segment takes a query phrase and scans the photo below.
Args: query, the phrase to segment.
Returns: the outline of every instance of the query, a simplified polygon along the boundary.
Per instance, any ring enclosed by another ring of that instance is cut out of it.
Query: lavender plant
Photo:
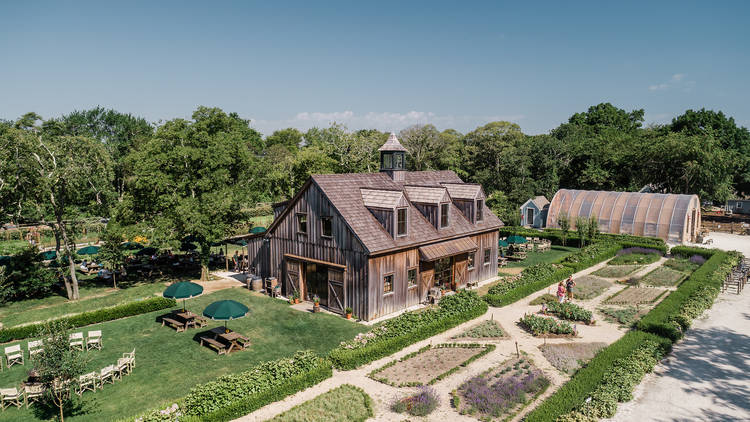
[[[392,410],[397,413],[407,413],[413,416],[426,416],[436,409],[438,404],[438,395],[432,387],[422,386],[416,395],[410,396],[394,401],[391,407]]]
[[[458,390],[463,399],[462,401],[465,405],[461,412],[480,413],[495,418],[499,417],[512,410],[519,404],[527,403],[529,396],[533,396],[547,388],[550,382],[540,370],[523,369],[519,367],[513,375],[507,376],[498,375],[494,377],[486,374],[469,379]]]

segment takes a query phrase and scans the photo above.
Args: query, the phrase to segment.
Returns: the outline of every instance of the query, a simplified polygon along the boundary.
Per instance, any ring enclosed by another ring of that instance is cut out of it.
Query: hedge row
[[[574,273],[572,268],[564,266],[555,266],[552,264],[539,264],[528,268],[523,271],[520,278],[510,283],[500,283],[492,287],[483,298],[490,305],[496,307],[504,306],[515,302],[535,292],[567,278]]]
[[[464,322],[475,318],[486,313],[488,306],[474,291],[462,290],[456,294],[444,297],[440,301],[438,306],[424,310],[404,313],[377,326],[368,333],[359,335],[353,340],[343,343],[338,347],[330,352],[329,357],[336,368],[346,370],[353,369],[370,362],[392,354],[412,344],[454,327]]]
[[[714,251],[713,255],[681,284],[678,289],[672,292],[661,302],[638,322],[637,326],[639,330],[656,334],[669,339],[674,342],[683,337],[685,331],[690,325],[693,319],[712,306],[713,302],[720,292],[723,281],[740,259],[738,254],[719,251]]]
[[[615,256],[618,251],[623,247],[618,243],[602,242],[598,242],[587,246],[572,254],[567,256],[561,261],[562,265],[572,268],[574,273],[592,266]]]
[[[76,328],[118,319],[165,309],[176,306],[176,300],[162,297],[153,297],[124,304],[96,310],[54,320],[55,321],[65,321],[71,328]],[[40,323],[14,327],[0,330],[0,343],[4,343],[27,338],[35,336],[43,325]]]
[[[618,242],[623,249],[628,248],[636,247],[649,249],[653,249],[659,251],[664,255],[666,255],[668,251],[668,248],[666,244],[655,244],[647,242],[643,242],[636,240],[630,240],[626,241],[622,241]]]
[[[215,380],[192,388],[188,395],[172,404],[152,410],[139,416],[126,418],[120,421],[157,422],[175,421],[188,422],[223,422],[232,420],[250,413],[270,403],[281,400],[288,396],[314,385],[332,376],[332,369],[330,361],[319,357],[310,350],[296,352],[293,357],[274,360],[261,363],[247,371],[223,376]]]
[[[685,258],[689,258],[695,255],[699,255],[706,259],[710,259],[717,251],[716,249],[710,249],[698,247],[676,246],[671,248],[670,252],[673,256]]]
[[[655,335],[638,331],[631,331],[618,340],[599,352],[585,367],[577,371],[573,377],[559,389],[525,417],[526,422],[554,422],[559,417],[579,408],[603,382],[616,361],[631,355],[634,351],[648,342],[658,343],[660,352],[665,354],[670,350],[671,342]]]

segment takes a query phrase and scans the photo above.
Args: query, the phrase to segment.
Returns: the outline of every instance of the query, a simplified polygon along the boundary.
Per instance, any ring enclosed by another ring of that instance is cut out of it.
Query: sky
[[[370,128],[393,132],[414,124],[434,123],[439,129],[454,128],[464,133],[490,121],[505,120],[518,123],[526,134],[545,133],[592,105],[607,101],[626,110],[644,108],[647,123],[666,123],[687,109],[720,109],[746,128],[750,123],[750,1],[509,2],[403,1],[351,2],[231,1],[129,1],[121,2],[5,1],[0,9],[0,119],[14,119],[31,110],[48,119],[97,105],[144,117],[152,122],[189,117],[199,105],[218,107],[251,120],[253,126],[266,135],[282,127],[325,127],[335,120],[353,129]]]

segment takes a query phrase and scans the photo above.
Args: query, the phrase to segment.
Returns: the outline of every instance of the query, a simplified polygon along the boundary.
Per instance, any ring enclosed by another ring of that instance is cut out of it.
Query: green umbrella
[[[138,249],[139,250],[145,247],[141,244],[137,242],[129,241],[130,242],[125,242],[121,244],[121,247],[126,250],[134,250]]]
[[[213,302],[204,309],[203,316],[210,318],[213,320],[221,320],[225,321],[225,330],[226,328],[226,321],[243,317],[249,312],[249,308],[238,302],[231,300],[223,300],[221,301]]]
[[[510,244],[506,241],[501,239],[499,239],[498,243],[498,247],[508,247],[509,245]]]
[[[78,250],[77,253],[81,255],[95,255],[99,253],[99,247],[95,246],[88,246]]]
[[[514,235],[507,238],[507,242],[510,244],[522,244],[527,242],[526,238],[522,236],[516,235]]]
[[[164,297],[178,299],[183,299],[183,312],[185,309],[185,299],[195,297],[203,293],[203,286],[189,281],[183,281],[174,283],[167,287],[163,294]]]
[[[43,260],[52,260],[57,258],[57,253],[55,250],[51,250],[49,251],[41,252],[40,255],[41,256]]]
[[[0,256],[0,265],[8,265],[11,261],[12,257],[10,256]]]
[[[263,233],[267,230],[266,228],[261,226],[259,226],[252,228],[250,231],[251,234],[256,234]]]

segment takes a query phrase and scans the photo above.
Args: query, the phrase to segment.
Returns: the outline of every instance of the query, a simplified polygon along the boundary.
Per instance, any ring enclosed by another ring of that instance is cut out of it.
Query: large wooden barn
[[[429,289],[436,286],[457,290],[470,282],[496,277],[497,271],[498,228],[504,224],[486,207],[484,191],[480,185],[465,183],[452,171],[405,171],[405,149],[392,133],[388,140],[380,149],[380,173],[313,175],[293,198],[276,208],[274,221],[265,233],[248,238],[248,254],[256,273],[263,277],[277,277],[286,296],[298,291],[305,301],[319,295],[321,305],[334,312],[341,313],[349,306],[359,318],[370,320],[426,301]]]

